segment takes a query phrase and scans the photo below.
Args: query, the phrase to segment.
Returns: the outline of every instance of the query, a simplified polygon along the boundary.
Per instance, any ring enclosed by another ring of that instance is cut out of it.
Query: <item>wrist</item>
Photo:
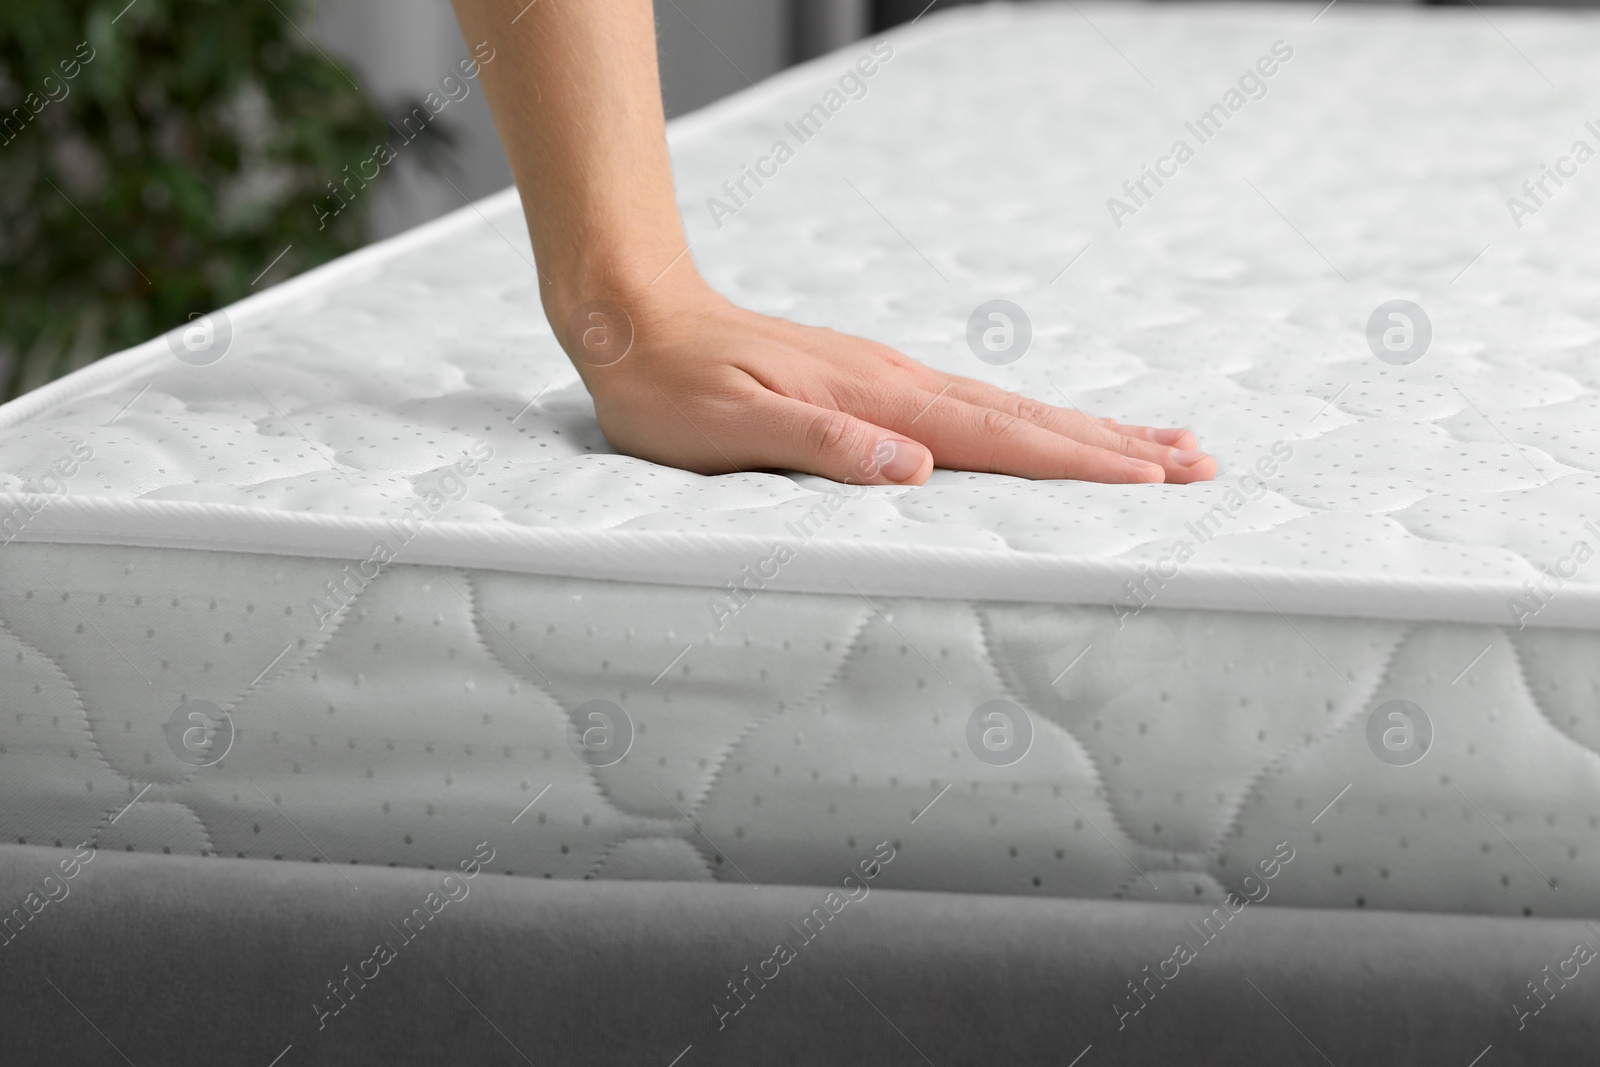
[[[684,244],[664,253],[658,243],[652,243],[647,251],[635,251],[622,255],[591,255],[564,260],[540,257],[540,298],[546,317],[565,351],[576,360],[593,364],[595,353],[584,351],[583,334],[597,321],[593,315],[598,311],[613,331],[624,330],[630,335],[653,333],[658,322],[685,309],[721,299],[699,275]]]
[[[539,270],[541,300],[548,315],[556,322],[584,302],[600,298],[626,304],[648,298],[656,290],[671,286],[702,285],[675,212],[669,223],[636,225],[619,228],[582,225],[568,226],[546,233],[532,233],[532,242]]]

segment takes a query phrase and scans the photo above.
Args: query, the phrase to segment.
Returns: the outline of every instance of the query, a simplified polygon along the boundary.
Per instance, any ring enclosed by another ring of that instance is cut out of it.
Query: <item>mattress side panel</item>
[[[140,548],[11,544],[0,555],[0,839],[143,851],[421,867],[452,864],[493,829],[505,870],[526,876],[830,884],[889,845],[882,883],[904,889],[1222,903],[1242,898],[1297,905],[1544,915],[1584,915],[1600,904],[1593,798],[1600,792],[1593,633],[1153,608],[1133,618],[1073,606],[786,593],[748,582],[718,589],[598,581],[397,563],[372,574],[326,560]]]

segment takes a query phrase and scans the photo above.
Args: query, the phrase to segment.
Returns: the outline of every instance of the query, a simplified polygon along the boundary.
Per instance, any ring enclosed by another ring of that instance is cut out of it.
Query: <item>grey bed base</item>
[[[0,1064],[272,1065],[625,1064],[689,1067],[706,1064],[955,1064],[1434,1065],[1493,1067],[1593,1062],[1600,1039],[1600,975],[1576,945],[1600,945],[1596,927],[1577,921],[1247,906],[1223,925],[1202,906],[1010,898],[875,890],[842,904],[821,887],[550,881],[477,873],[283,863],[106,852],[74,866],[71,850],[0,845],[0,908],[22,907],[0,942]],[[1194,954],[1186,963],[1167,963],[1181,939]]]

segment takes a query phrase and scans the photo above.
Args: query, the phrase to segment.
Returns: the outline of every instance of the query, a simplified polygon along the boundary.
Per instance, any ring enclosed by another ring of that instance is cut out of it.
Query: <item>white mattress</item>
[[[830,883],[885,838],[902,850],[884,877],[902,888],[1215,900],[1285,840],[1297,851],[1270,895],[1277,903],[1584,915],[1600,905],[1598,565],[1527,592],[1591,533],[1600,401],[1598,198],[1582,169],[1518,229],[1504,201],[1588,132],[1580,92],[1600,27],[1585,15],[1332,8],[1097,5],[965,9],[890,35],[894,56],[732,219],[717,227],[704,203],[827,92],[868,43],[793,71],[674,125],[679,194],[697,262],[716,286],[751,307],[876,337],[937,366],[1138,423],[1193,426],[1222,469],[1209,486],[1099,486],[938,471],[926,487],[859,490],[772,472],[706,478],[614,455],[539,312],[520,210],[510,191],[229,308],[232,347],[207,367],[179,361],[160,338],[0,408],[0,487],[24,494],[73,449],[92,452],[0,550],[0,836],[144,850],[418,865],[445,864],[488,835],[515,874]],[[1280,40],[1294,53],[1198,154],[1118,228],[1105,205]],[[997,295],[1029,310],[1034,346],[1009,367],[978,362],[964,343],[968,314]],[[237,735],[222,762],[195,769],[171,754],[163,727],[192,699],[227,710]],[[1364,334],[1373,308],[1398,297],[1427,309],[1433,346],[1409,366],[1375,359]],[[1027,708],[1034,740],[1019,763],[992,767],[968,749],[968,719],[994,698]],[[597,767],[568,751],[569,725],[593,699],[625,707],[636,732],[622,761]],[[1393,699],[1425,709],[1434,739],[1423,761],[1396,767],[1373,754],[1368,723]],[[795,555],[719,630],[711,598],[782,544]],[[381,540],[397,554],[336,613],[326,590]],[[1159,587],[1144,576],[1188,540],[1194,555]],[[461,498],[427,503],[453,463]],[[1264,455],[1282,460],[1263,484],[1247,480]],[[1127,582],[1157,590],[1136,615]]]

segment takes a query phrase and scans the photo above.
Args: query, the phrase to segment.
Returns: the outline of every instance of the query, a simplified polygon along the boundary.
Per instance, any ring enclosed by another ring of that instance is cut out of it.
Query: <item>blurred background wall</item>
[[[656,15],[664,99],[669,117],[693,110],[801,60],[823,54],[869,33],[875,21],[872,0],[657,0]],[[315,23],[306,29],[355,67],[364,86],[382,103],[423,95],[468,52],[447,0],[317,0]],[[429,173],[413,159],[403,160],[380,187],[371,222],[373,238],[394,234],[510,184],[511,178],[482,94],[475,86],[473,94],[440,119],[454,139],[436,173]]]

